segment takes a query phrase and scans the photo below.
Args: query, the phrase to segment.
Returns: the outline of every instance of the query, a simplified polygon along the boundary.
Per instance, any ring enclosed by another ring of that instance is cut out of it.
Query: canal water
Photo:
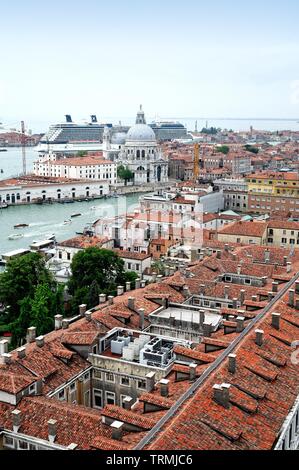
[[[0,209],[0,254],[22,248],[28,248],[32,241],[43,240],[50,236],[55,235],[57,241],[62,241],[72,237],[76,236],[76,232],[82,232],[85,226],[101,218],[133,212],[137,208],[140,195],[140,193],[116,198],[100,199],[91,201],[77,202],[66,204],[53,203],[53,204],[17,206]],[[7,238],[13,234],[23,234],[22,238],[11,240]],[[22,223],[30,225],[25,228],[14,229],[14,225]],[[78,213],[82,215],[76,217],[70,218],[73,213]],[[68,224],[63,223],[68,220],[72,222]]]

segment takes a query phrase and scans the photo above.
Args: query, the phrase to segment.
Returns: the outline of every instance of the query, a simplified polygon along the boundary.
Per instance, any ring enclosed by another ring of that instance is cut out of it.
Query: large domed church
[[[163,182],[168,182],[168,163],[163,157],[162,152],[157,143],[155,135],[151,127],[146,124],[144,112],[141,105],[137,115],[135,125],[130,128],[126,136],[125,142],[122,146],[118,154],[114,159],[118,164],[129,168],[134,176],[134,184],[139,185],[148,183]]]

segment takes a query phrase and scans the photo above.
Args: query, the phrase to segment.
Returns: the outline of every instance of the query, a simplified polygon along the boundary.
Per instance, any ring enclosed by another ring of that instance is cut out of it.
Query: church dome
[[[145,124],[137,124],[133,126],[129,129],[129,130],[126,137],[126,142],[156,142],[156,139],[155,134],[151,127]]]

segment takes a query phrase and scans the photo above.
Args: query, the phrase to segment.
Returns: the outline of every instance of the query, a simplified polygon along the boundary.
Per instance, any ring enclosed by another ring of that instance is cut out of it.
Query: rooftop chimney
[[[106,302],[106,294],[102,293],[100,294],[99,295],[99,303],[101,304]]]
[[[131,283],[132,282],[128,281],[126,283],[126,292],[129,292],[131,289]]]
[[[233,308],[236,309],[237,309],[237,305],[238,299],[237,298],[233,298]]]
[[[229,287],[230,286],[226,285],[224,287],[224,295],[225,299],[228,299],[229,297]]]
[[[50,443],[54,443],[57,433],[57,421],[53,419],[51,419],[47,421],[48,427],[48,439]]]
[[[278,282],[273,281],[272,284],[272,292],[273,292],[277,293],[278,291]]]
[[[92,319],[92,313],[90,311],[86,311],[85,313],[85,317],[88,322],[90,322]]]
[[[111,305],[113,304],[114,300],[114,296],[110,295],[108,297],[108,304]]]
[[[286,256],[284,256],[283,259],[284,262],[283,263],[285,267],[287,265],[287,261],[288,257]]]
[[[236,331],[237,332],[241,332],[243,331],[245,327],[244,324],[245,318],[242,316],[238,316],[236,319],[237,326]]]
[[[281,315],[278,313],[273,312],[272,315],[272,327],[278,330],[280,329],[280,321]]]
[[[185,298],[186,298],[190,297],[191,293],[189,287],[186,285],[184,285],[183,288],[183,294]]]
[[[245,289],[241,289],[240,292],[240,302],[241,306],[244,304],[246,291]]]
[[[61,315],[56,315],[54,316],[55,322],[55,330],[61,329],[62,327],[62,322],[63,316]]]
[[[189,366],[189,375],[190,381],[192,381],[196,379],[196,374],[197,364],[195,363],[190,363]]]
[[[62,322],[62,329],[68,329],[69,325],[69,321],[67,319],[63,319]]]
[[[139,289],[140,287],[141,280],[142,279],[138,278],[135,280],[135,289]]]
[[[287,262],[287,266],[286,269],[287,273],[290,273],[292,268],[292,263],[291,262]]]
[[[296,294],[299,294],[299,281],[298,279],[295,283],[295,290]]]
[[[11,413],[12,418],[13,432],[17,434],[21,426],[22,417],[22,413],[20,410],[16,409],[14,409]]]
[[[230,384],[223,383],[222,385],[216,384],[213,387],[213,397],[214,401],[222,406],[227,409],[230,407],[229,398],[230,400],[229,394]]]
[[[147,392],[151,392],[154,388],[155,382],[155,372],[149,372],[146,376],[146,390]]]
[[[27,347],[23,346],[19,348],[18,347],[17,352],[18,358],[21,359],[25,357],[26,355],[26,348]]]
[[[160,383],[160,393],[162,397],[168,397],[169,393],[169,380],[165,379],[161,379],[159,383]]]
[[[225,251],[227,251],[228,253],[229,249],[229,245],[226,243],[224,246]]]
[[[240,275],[241,273],[242,267],[243,266],[239,264],[237,267],[237,274]]]
[[[266,249],[264,252],[264,259],[265,263],[269,263],[270,261],[270,251]]]
[[[42,347],[44,346],[44,337],[43,335],[39,335],[41,336],[37,337],[35,341],[36,341],[36,345],[41,348]]]
[[[8,340],[3,339],[3,340],[0,341],[0,357],[3,354],[8,352],[8,342],[9,344]]]
[[[116,420],[112,422],[112,423],[110,426],[112,430],[112,439],[121,441],[123,434],[123,422],[121,422]]]
[[[255,342],[258,346],[262,346],[264,337],[264,331],[262,330],[256,329],[258,330],[255,330],[256,337]]]
[[[258,300],[257,296],[256,295],[252,295],[252,300],[253,302],[257,302]]]
[[[292,307],[294,307],[295,297],[295,291],[294,289],[290,289],[289,292],[289,305]]]
[[[163,275],[158,275],[157,278],[157,283],[160,283],[162,281],[163,277]]]
[[[135,309],[135,297],[129,297],[128,300],[128,307],[129,309],[134,311]]]
[[[35,341],[36,335],[36,327],[29,327],[27,330],[27,340],[29,343],[33,343]]]
[[[229,354],[228,357],[228,371],[233,374],[236,372],[236,354]]]
[[[144,313],[145,311],[142,307],[141,310],[140,308],[138,312],[139,314],[139,327],[142,331],[144,328]]]
[[[79,306],[79,313],[82,317],[86,311],[87,307],[87,306],[86,304],[82,304],[80,305]]]
[[[124,293],[124,286],[117,286],[117,296],[123,295]]]
[[[141,280],[140,285],[141,288],[144,288],[146,284],[146,281],[145,280]]]
[[[123,405],[124,409],[129,410],[131,410],[133,403],[133,398],[129,396],[126,396],[123,400]]]
[[[205,284],[200,284],[199,288],[199,292],[200,294],[204,294],[205,292]]]
[[[217,250],[216,253],[216,255],[217,259],[221,259],[221,250]]]
[[[3,363],[7,365],[11,364],[12,360],[12,355],[8,353],[3,353],[2,355],[2,359]]]

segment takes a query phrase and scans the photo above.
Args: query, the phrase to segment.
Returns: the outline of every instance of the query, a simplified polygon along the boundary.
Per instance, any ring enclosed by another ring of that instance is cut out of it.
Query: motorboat
[[[72,222],[69,218],[67,221],[66,219],[63,223],[63,225],[67,225],[72,223]]]
[[[83,215],[80,213],[75,213],[71,214],[72,219],[73,218],[76,217]]]
[[[24,228],[29,226],[29,224],[24,223],[20,223],[15,225],[14,226],[15,229],[20,228]]]
[[[8,237],[9,240],[14,240],[24,237],[24,234],[18,233],[20,234],[13,234]]]

